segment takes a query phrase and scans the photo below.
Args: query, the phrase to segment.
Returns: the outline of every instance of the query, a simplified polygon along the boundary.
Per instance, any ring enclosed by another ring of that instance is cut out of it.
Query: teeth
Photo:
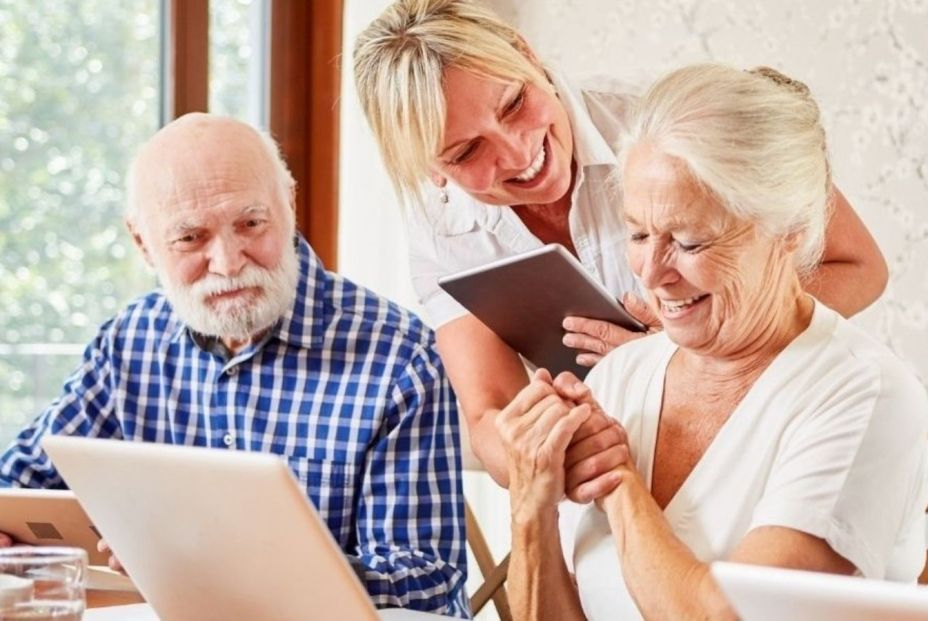
[[[702,299],[705,295],[701,295],[678,300],[661,300],[661,304],[663,309],[669,312],[676,312]]]
[[[541,170],[545,161],[545,153],[544,144],[529,167],[519,175],[515,177],[516,180],[524,182],[533,180]]]

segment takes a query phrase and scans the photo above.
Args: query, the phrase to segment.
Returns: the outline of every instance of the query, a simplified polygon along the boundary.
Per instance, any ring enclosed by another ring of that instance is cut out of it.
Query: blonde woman
[[[553,381],[542,371],[496,419],[508,459],[513,532],[508,587],[515,617],[522,619],[726,619],[735,617],[707,571],[710,561],[725,560],[914,582],[924,564],[928,403],[923,385],[888,350],[803,289],[802,276],[815,268],[821,256],[831,190],[824,138],[817,107],[804,86],[772,70],[742,71],[715,65],[696,65],[673,72],[650,88],[630,117],[630,133],[620,152],[624,195],[620,211],[627,228],[628,260],[665,330],[615,349],[591,371],[584,386],[566,374]],[[616,418],[628,433],[627,460],[610,474],[616,489],[588,507],[561,506],[564,547],[560,545],[558,524],[565,451],[573,427],[599,409]]]
[[[493,419],[529,381],[517,353],[437,287],[437,277],[553,242],[563,245],[619,299],[638,290],[636,279],[625,257],[625,227],[613,208],[617,200],[606,182],[618,167],[612,146],[626,126],[628,109],[635,99],[619,84],[595,84],[583,89],[542,64],[520,35],[483,6],[468,0],[397,0],[356,39],[354,69],[360,99],[397,190],[406,202],[413,285],[437,333],[440,352],[465,414],[475,453],[498,482],[506,486],[508,473]],[[804,289],[847,316],[871,304],[886,284],[886,266],[872,238],[839,192],[834,191],[834,214],[828,225],[823,263],[803,277]],[[615,465],[620,434],[604,417],[594,416],[578,431],[570,450],[567,484],[573,498],[589,499],[605,489],[595,477]],[[608,323],[578,317],[565,320],[565,344],[577,349],[579,363],[591,366],[614,347],[640,336]],[[630,311],[651,322],[645,306],[633,298],[625,300]]]

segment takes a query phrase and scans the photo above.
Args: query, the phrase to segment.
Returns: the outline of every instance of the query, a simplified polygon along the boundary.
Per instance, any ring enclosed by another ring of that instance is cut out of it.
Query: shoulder
[[[130,302],[122,311],[110,319],[101,326],[101,332],[114,339],[126,338],[156,340],[172,337],[177,330],[181,328],[182,324],[175,314],[173,308],[159,288],[143,295]]]
[[[812,335],[815,342],[811,344],[804,373],[813,377],[804,391],[812,403],[820,403],[823,410],[833,409],[846,410],[856,407],[878,421],[883,429],[894,429],[893,433],[925,434],[928,430],[928,393],[913,371],[890,350],[859,327],[832,310],[819,304],[816,313],[825,316],[824,328]]]
[[[869,388],[879,405],[879,416],[887,421],[894,420],[896,424],[925,429],[928,421],[928,394],[926,388],[911,369],[887,347],[875,339],[863,329],[838,315],[830,344],[835,361],[845,360],[849,373],[868,383]]]
[[[434,343],[434,333],[416,314],[364,287],[338,274],[326,271],[325,303],[326,313],[329,320],[337,332],[350,335],[352,339],[367,338],[375,347],[379,342],[383,348],[391,344],[400,348],[432,350]]]

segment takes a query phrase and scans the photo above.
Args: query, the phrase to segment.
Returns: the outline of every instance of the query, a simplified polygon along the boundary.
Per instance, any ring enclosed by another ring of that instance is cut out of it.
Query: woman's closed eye
[[[503,117],[510,117],[520,110],[524,102],[526,94],[526,85],[523,84],[515,97],[509,103],[505,108],[503,112]]]
[[[697,243],[681,240],[674,240],[677,247],[685,253],[694,254],[698,253],[700,251],[705,247],[705,243]]]
[[[462,149],[456,153],[448,163],[453,166],[462,164],[469,160],[475,153],[478,147],[477,141],[474,141],[469,143]]]

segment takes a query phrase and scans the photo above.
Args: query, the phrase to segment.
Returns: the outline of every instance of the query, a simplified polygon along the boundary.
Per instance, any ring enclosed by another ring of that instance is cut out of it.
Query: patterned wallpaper
[[[890,283],[882,299],[854,319],[888,345],[928,383],[928,0],[738,0],[494,0],[490,4],[521,30],[535,50],[546,61],[575,76],[610,74],[645,86],[663,72],[690,62],[712,60],[742,67],[770,65],[808,84],[821,106],[825,120],[835,180],[875,236],[891,269]]]

